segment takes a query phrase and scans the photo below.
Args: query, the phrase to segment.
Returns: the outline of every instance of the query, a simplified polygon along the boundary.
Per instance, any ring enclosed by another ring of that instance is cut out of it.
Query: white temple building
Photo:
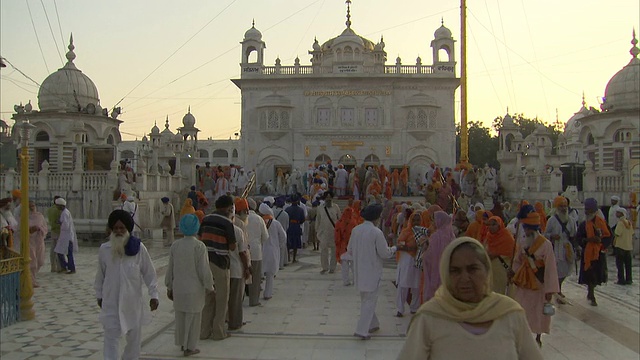
[[[564,133],[560,135],[554,149],[546,129],[542,126],[523,139],[512,119],[509,115],[505,116],[503,127],[500,132],[500,149],[497,155],[501,165],[501,182],[508,192],[516,199],[523,191],[540,200],[551,199],[557,192],[566,191],[568,186],[575,186],[583,198],[594,197],[602,204],[608,204],[610,195],[620,196],[622,205],[631,205],[635,196],[640,192],[640,64],[638,42],[634,31],[631,43],[631,60],[611,78],[606,87],[600,109],[588,107],[583,98],[582,106],[566,123]]]
[[[398,57],[394,64],[387,64],[387,55],[383,39],[376,43],[357,34],[352,26],[350,11],[348,7],[346,27],[338,36],[321,43],[314,39],[310,52],[311,64],[303,65],[297,57],[292,65],[283,65],[278,57],[273,65],[264,64],[266,44],[260,31],[254,26],[247,30],[242,41],[240,78],[232,80],[241,90],[242,102],[240,163],[249,169],[256,169],[258,184],[274,178],[278,167],[288,172],[291,168],[306,169],[309,164],[317,165],[331,161],[335,165],[341,163],[347,167],[382,163],[389,169],[409,165],[411,179],[425,174],[430,162],[452,167],[456,164],[454,110],[454,94],[460,83],[455,70],[456,62],[452,32],[443,25],[435,31],[431,45],[434,61],[425,65],[419,56],[414,63],[406,64]]]

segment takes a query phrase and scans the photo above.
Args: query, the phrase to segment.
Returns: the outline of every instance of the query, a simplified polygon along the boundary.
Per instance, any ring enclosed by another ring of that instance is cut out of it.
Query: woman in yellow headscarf
[[[491,275],[490,260],[483,246],[477,240],[467,237],[462,237],[455,240],[444,249],[440,264],[441,285],[433,298],[421,306],[412,319],[407,332],[405,343],[397,358],[402,360],[421,359],[467,359],[472,354],[474,359],[480,360],[487,359],[495,360],[508,359],[544,359],[531,335],[523,309],[517,302],[505,296],[491,291]]]

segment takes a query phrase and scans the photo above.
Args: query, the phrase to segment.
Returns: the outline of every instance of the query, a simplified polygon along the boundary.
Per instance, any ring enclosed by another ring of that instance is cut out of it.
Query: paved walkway
[[[400,318],[395,317],[395,289],[391,283],[395,273],[395,265],[391,262],[386,264],[377,309],[382,329],[368,341],[358,340],[352,336],[359,313],[359,297],[354,287],[343,287],[339,271],[334,274],[319,275],[319,253],[303,249],[299,263],[290,265],[278,274],[275,283],[274,297],[258,307],[249,307],[245,299],[244,316],[246,323],[240,331],[232,332],[232,337],[220,342],[210,340],[200,341],[199,348],[202,352],[192,358],[212,359],[395,359],[404,341],[404,335],[411,315]],[[93,285],[98,247],[82,247],[77,257],[78,273],[71,275],[50,273],[48,262],[40,276],[42,287],[35,289],[34,297],[36,320],[16,323],[0,331],[0,356],[3,360],[22,359],[102,359],[102,328],[97,319],[99,311],[93,293]],[[545,359],[638,359],[640,355],[640,308],[640,288],[637,281],[633,286],[619,286],[612,283],[598,288],[599,306],[595,308],[587,305],[585,288],[575,283],[575,276],[565,283],[564,290],[573,305],[560,306],[552,324],[552,334],[543,336]],[[160,240],[147,244],[159,274],[160,308],[154,314],[153,323],[143,329],[142,359],[168,359],[181,358],[181,352],[174,344],[174,334],[172,304],[165,296],[164,273],[168,260],[167,249],[160,246]],[[637,259],[634,264],[634,279],[639,279],[639,264]],[[610,278],[615,280],[613,258],[610,258]]]

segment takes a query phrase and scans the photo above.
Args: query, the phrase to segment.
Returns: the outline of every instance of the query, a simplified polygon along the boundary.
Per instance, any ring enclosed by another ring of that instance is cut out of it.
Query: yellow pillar
[[[466,64],[467,60],[466,53],[466,0],[461,0],[461,80],[460,84],[461,88],[461,117],[460,138],[461,142],[460,147],[460,164],[467,164],[469,159],[468,138],[467,111],[467,77]]]
[[[28,149],[24,141],[21,151],[21,201],[20,224],[20,232],[22,264],[23,268],[20,277],[20,301],[21,321],[30,320],[35,318],[32,299],[33,293],[33,287],[31,275],[30,264],[29,221],[29,199],[28,168],[29,158],[28,153]]]

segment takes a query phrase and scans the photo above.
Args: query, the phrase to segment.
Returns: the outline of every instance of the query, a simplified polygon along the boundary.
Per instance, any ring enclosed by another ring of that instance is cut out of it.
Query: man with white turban
[[[74,274],[76,270],[73,254],[78,251],[78,244],[73,219],[69,211],[66,207],[66,201],[62,198],[55,199],[55,204],[61,212],[59,219],[60,227],[60,234],[54,250],[57,253],[61,268],[60,272],[66,271],[67,274]],[[67,258],[65,261],[65,255]]]
[[[113,211],[108,217],[108,227],[111,232],[108,242],[101,245],[98,255],[98,266],[94,286],[97,302],[101,309],[99,318],[104,328],[104,359],[119,359],[119,338],[124,335],[126,339],[126,345],[121,359],[138,359],[140,355],[142,325],[150,323],[151,318],[149,313],[144,311],[142,289],[143,282],[147,287],[150,299],[149,304],[151,312],[156,310],[159,304],[158,297],[156,272],[149,254],[145,246],[140,239],[130,235],[134,226],[132,218],[128,212],[119,209]]]

